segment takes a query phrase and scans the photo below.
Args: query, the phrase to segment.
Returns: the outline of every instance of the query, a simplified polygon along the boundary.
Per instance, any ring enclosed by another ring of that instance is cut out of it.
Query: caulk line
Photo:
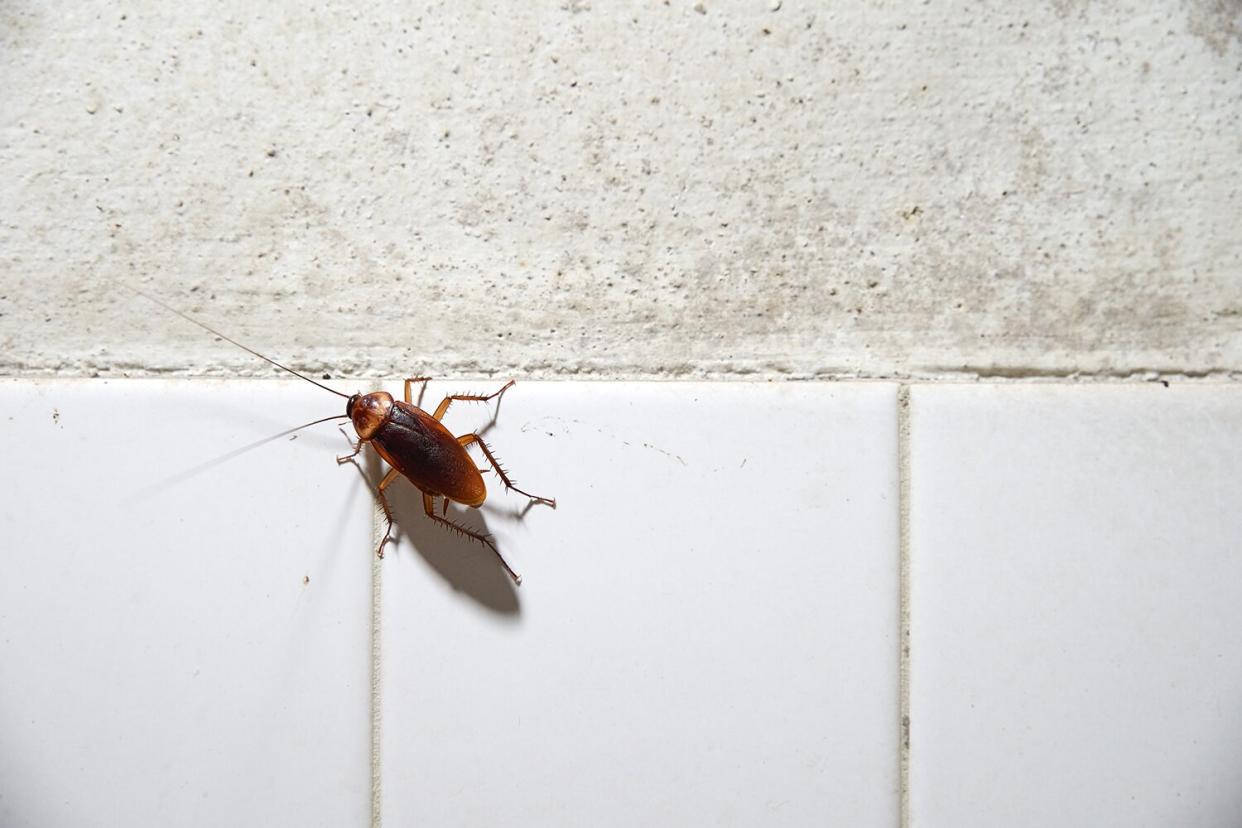
[[[899,762],[899,825],[906,828],[910,827],[910,745],[911,739],[910,694],[911,618],[910,607],[911,593],[910,526],[911,464],[910,444],[911,424],[910,386],[904,384],[898,387],[897,402],[898,442],[899,574],[899,705],[900,727]]]
[[[371,718],[371,828],[381,828],[382,819],[381,810],[381,723],[382,719],[381,662],[382,574],[382,560],[372,551],[370,555],[372,565],[371,576],[372,599],[371,614],[371,674],[370,678]],[[387,522],[378,501],[373,505],[371,550],[377,549],[381,538],[381,522]]]

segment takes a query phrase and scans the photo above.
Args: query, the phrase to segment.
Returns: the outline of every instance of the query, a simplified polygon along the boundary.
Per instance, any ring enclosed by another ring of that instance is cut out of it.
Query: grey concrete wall
[[[989,375],[1242,375],[1242,4],[1234,0],[1163,0],[1148,4],[1070,0],[1031,4],[805,2],[794,0],[316,5],[172,2],[10,2],[0,5],[0,373],[267,373],[267,368],[117,287],[134,283],[296,365],[337,375],[457,374],[789,377]]]

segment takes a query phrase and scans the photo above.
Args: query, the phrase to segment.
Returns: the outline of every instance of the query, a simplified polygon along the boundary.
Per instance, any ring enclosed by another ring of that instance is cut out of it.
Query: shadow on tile
[[[410,546],[456,591],[464,593],[486,608],[501,614],[519,614],[521,610],[516,588],[492,552],[474,540],[460,536],[433,522],[425,515],[420,492],[406,480],[387,489],[394,516],[394,535],[404,542],[397,545],[396,554],[408,554]],[[454,506],[450,507],[449,516],[472,531],[490,533],[486,520],[479,510]]]

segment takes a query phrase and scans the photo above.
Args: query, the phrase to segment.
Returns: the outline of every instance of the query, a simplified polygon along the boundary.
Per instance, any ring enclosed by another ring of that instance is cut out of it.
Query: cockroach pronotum
[[[475,432],[456,437],[440,422],[454,400],[487,402],[500,396],[515,384],[512,379],[491,395],[454,394],[445,397],[430,415],[413,402],[412,386],[422,382],[424,390],[429,377],[405,378],[403,402],[384,391],[347,395],[326,386],[246,346],[156,298],[131,287],[134,292],[212,334],[289,373],[347,400],[345,414],[321,419],[307,426],[338,419],[350,419],[358,437],[351,454],[337,457],[338,464],[351,462],[368,442],[390,467],[375,490],[387,521],[386,531],[375,553],[381,558],[392,535],[393,516],[385,491],[400,475],[406,477],[422,494],[423,510],[432,520],[491,549],[516,585],[523,580],[508,564],[489,535],[477,532],[447,517],[449,500],[475,509],[485,501],[487,493],[482,474],[466,450],[475,443],[506,488],[528,497],[533,504],[557,505],[555,499],[536,496],[515,486],[489,447]],[[444,498],[442,515],[436,513],[436,498]]]

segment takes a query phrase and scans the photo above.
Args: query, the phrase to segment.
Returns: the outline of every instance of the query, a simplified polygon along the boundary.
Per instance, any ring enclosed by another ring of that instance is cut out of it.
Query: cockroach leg
[[[485,442],[476,434],[469,434],[458,437],[458,442],[464,448],[477,443],[485,456],[507,489],[515,491],[529,498],[535,503],[542,503],[556,508],[556,500],[552,498],[546,498],[534,495],[521,489],[514,485],[499,462]]]
[[[453,401],[478,401],[485,402],[500,396],[511,387],[515,384],[515,380],[509,380],[504,386],[497,391],[489,395],[471,395],[461,394],[446,396],[439,405],[432,416],[437,420],[441,420],[447,411]]]
[[[408,378],[404,380],[404,402],[411,404],[420,405],[428,382],[432,379],[429,377],[415,377],[413,378]],[[419,393],[419,400],[417,404],[412,398],[411,387],[413,383],[423,383]]]
[[[360,453],[363,443],[361,440],[356,442],[350,438],[348,433],[342,427],[339,429],[353,450],[351,454],[347,455],[337,456],[336,460],[339,465],[350,462]]]
[[[433,520],[442,524],[462,535],[478,541],[493,551],[506,571],[515,583],[520,585],[522,581],[521,576],[514,571],[500,553],[490,536],[473,531],[462,525],[448,518],[436,514],[434,496],[423,492],[422,496],[424,509],[427,516]],[[448,501],[445,497],[445,511],[447,512]]]
[[[392,512],[385,493],[385,489],[399,476],[398,470],[393,468],[386,474],[377,487],[377,493],[387,521],[386,532],[377,550],[377,557],[384,558],[384,548],[391,539],[393,520]]]

